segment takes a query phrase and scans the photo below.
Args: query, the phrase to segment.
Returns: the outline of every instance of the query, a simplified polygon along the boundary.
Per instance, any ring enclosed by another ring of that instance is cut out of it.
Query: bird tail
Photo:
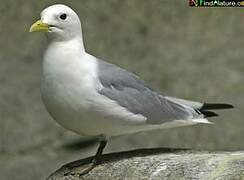
[[[214,112],[215,110],[228,109],[234,108],[234,106],[230,104],[214,103],[204,103],[192,101],[172,97],[166,96],[165,98],[176,103],[184,105],[189,106],[199,113],[203,114],[204,116],[204,118],[209,117],[219,116],[218,115],[218,114]]]
[[[214,110],[229,109],[234,108],[234,106],[230,104],[214,103],[204,103],[200,109],[197,109],[206,117],[212,117],[217,116],[219,115],[211,110]]]

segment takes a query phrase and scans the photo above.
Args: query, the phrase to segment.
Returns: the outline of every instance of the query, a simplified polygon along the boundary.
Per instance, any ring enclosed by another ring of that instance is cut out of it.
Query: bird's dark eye
[[[67,16],[64,12],[64,14],[62,14],[58,17],[63,20],[64,20],[68,17]]]

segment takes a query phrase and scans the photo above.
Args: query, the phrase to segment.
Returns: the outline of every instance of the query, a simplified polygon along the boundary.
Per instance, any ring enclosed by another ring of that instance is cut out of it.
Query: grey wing
[[[191,119],[198,113],[193,109],[191,108],[170,100],[164,97],[156,92],[151,88],[147,85],[135,75],[117,66],[98,60],[98,76],[103,88],[99,90],[99,93],[117,102],[121,106],[133,113],[142,115],[147,118],[147,124],[161,124],[168,121],[177,120],[184,120]]]

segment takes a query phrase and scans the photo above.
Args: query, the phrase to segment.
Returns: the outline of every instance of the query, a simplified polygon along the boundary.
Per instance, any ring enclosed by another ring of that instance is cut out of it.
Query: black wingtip
[[[213,117],[220,116],[216,113],[211,111],[201,111],[201,112],[204,116],[205,117]]]
[[[234,108],[234,106],[230,104],[221,104],[217,103],[219,104],[215,103],[204,103],[201,109],[202,110],[209,110],[216,109],[214,110],[223,109],[230,109]]]

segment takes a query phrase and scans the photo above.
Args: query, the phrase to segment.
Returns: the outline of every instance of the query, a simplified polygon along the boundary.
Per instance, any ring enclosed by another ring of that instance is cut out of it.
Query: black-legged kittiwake
[[[92,163],[90,167],[83,172],[85,173],[93,168],[106,145],[107,141],[110,137],[115,136],[143,131],[192,125],[200,123],[211,123],[205,118],[218,115],[211,110],[230,108],[234,106],[227,104],[210,104],[190,101],[161,95],[149,86],[136,75],[117,66],[103,61],[87,53],[84,49],[81,25],[78,15],[72,9],[65,5],[57,4],[44,9],[41,14],[41,19],[31,26],[30,32],[39,31],[45,32],[48,40],[48,46],[44,56],[43,65],[43,76],[41,90],[43,101],[50,115],[60,124],[64,127],[81,135],[99,137],[100,141],[100,145]]]

